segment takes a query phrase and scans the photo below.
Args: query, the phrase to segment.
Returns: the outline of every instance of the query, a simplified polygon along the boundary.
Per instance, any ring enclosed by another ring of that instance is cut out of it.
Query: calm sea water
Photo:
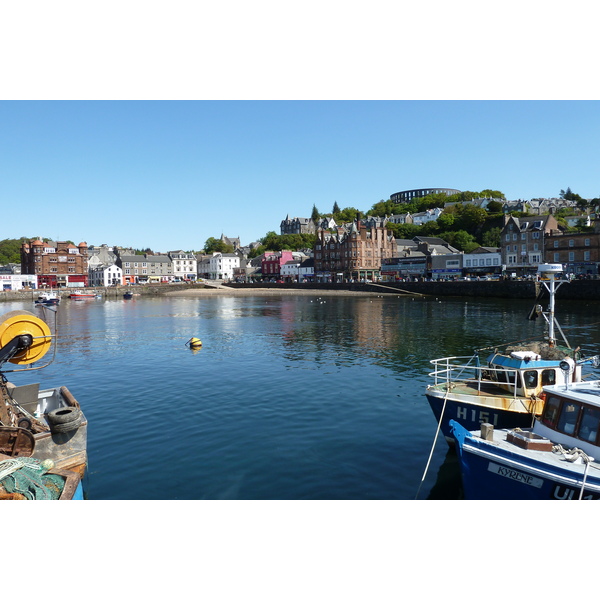
[[[481,299],[385,297],[288,296],[153,298],[71,301],[64,298],[57,312],[58,338],[54,363],[39,371],[8,375],[18,385],[37,381],[43,388],[65,384],[81,404],[88,420],[89,468],[86,483],[88,499],[441,499],[460,499],[460,481],[454,456],[441,437],[436,442],[429,469],[425,472],[437,425],[424,396],[432,357],[469,354],[475,348],[540,336],[544,322],[525,320],[532,302]],[[557,316],[572,345],[598,351],[597,303],[571,302],[557,306]],[[0,304],[0,312],[23,309],[42,314],[32,303],[17,302]],[[185,344],[193,336],[201,339],[204,347],[193,352]]]

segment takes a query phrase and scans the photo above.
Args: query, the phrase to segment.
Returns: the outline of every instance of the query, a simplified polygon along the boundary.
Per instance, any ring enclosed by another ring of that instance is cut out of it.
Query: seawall
[[[220,284],[205,282],[194,284],[186,284],[122,286],[103,288],[86,288],[85,291],[92,291],[107,298],[120,298],[126,290],[144,296],[158,296],[176,292],[211,290],[217,288],[223,291],[228,288],[248,292],[263,290],[288,293],[305,290],[327,290],[327,292],[344,291],[378,294],[411,294],[431,296],[510,298],[535,299],[541,283],[533,281],[508,281],[424,281],[389,283],[322,283],[279,284],[275,283],[247,284],[237,283]],[[600,280],[576,280],[559,286],[556,294],[557,298],[577,300],[600,300]],[[24,291],[0,291],[0,301],[35,301],[41,290],[26,290]],[[74,289],[56,290],[65,299]],[[83,291],[83,287],[76,290]]]

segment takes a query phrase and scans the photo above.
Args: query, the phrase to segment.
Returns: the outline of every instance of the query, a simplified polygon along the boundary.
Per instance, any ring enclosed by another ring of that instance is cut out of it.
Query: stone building
[[[370,219],[366,221],[357,221],[347,225],[338,227],[337,232],[332,233],[321,229],[317,231],[317,239],[314,256],[314,269],[316,281],[329,282],[378,280],[381,276],[381,265],[384,260],[395,256],[397,247],[393,236],[386,227],[387,219]]]
[[[544,237],[545,262],[562,264],[566,266],[566,272],[582,276],[599,274],[600,254],[600,221],[595,220],[593,231],[582,233],[567,233],[551,232]]]
[[[82,242],[77,246],[69,242],[45,242],[38,238],[23,243],[21,247],[21,268],[22,274],[37,275],[39,287],[50,287],[54,288],[71,287],[84,287],[88,285],[88,248],[86,243]]]
[[[539,264],[547,261],[544,250],[545,246],[545,238],[550,235],[555,235],[561,233],[555,217],[551,215],[541,215],[532,217],[525,217],[505,216],[505,225],[501,232],[500,241],[502,263],[505,269],[520,276],[529,275],[535,275]]]

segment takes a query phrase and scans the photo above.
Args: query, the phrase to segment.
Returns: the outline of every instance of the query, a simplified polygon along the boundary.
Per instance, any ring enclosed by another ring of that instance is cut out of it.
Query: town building
[[[565,233],[551,232],[544,237],[544,244],[545,262],[565,264],[566,272],[578,276],[587,276],[598,275],[600,260],[600,221],[595,220],[593,231],[582,233]]]
[[[424,237],[418,236],[410,240],[396,240],[398,248],[395,256],[385,260],[382,266],[382,278],[387,281],[394,281],[402,279],[418,279],[422,278],[441,279],[453,279],[462,276],[463,254],[440,238]]]
[[[38,285],[38,279],[36,275],[28,275],[9,273],[0,273],[0,290],[5,291],[14,291],[30,289],[37,289]]]
[[[88,285],[88,248],[86,243],[82,242],[77,246],[69,242],[45,242],[38,238],[23,243],[21,247],[21,268],[22,274],[37,275],[39,287],[61,288],[66,287],[84,287]]]
[[[209,259],[209,269],[208,278],[215,280],[230,280],[234,279],[234,272],[240,265],[240,257],[234,253],[228,253],[214,252]]]
[[[121,268],[117,264],[105,265],[102,264],[89,267],[88,271],[89,279],[88,285],[94,287],[102,286],[104,287],[122,285],[123,283],[123,273]]]
[[[175,280],[194,281],[197,279],[197,260],[195,254],[179,250],[167,253],[171,260],[173,273]]]
[[[303,218],[295,217],[291,220],[288,214],[285,219],[281,221],[280,230],[281,235],[296,234],[314,234],[316,230],[315,224],[311,218]]]
[[[509,273],[513,273],[518,276],[536,275],[538,265],[546,261],[544,249],[545,245],[545,237],[549,235],[556,235],[561,233],[556,218],[552,215],[543,215],[528,217],[518,217],[505,215],[505,224],[501,232],[500,243],[503,269]]]
[[[468,277],[478,278],[476,277],[499,275],[502,273],[502,255],[499,248],[489,247],[480,247],[463,256],[463,274]]]
[[[117,249],[117,262],[116,263],[122,270],[124,284],[168,283],[174,280],[172,261],[168,255],[154,254],[135,254],[128,250]]]
[[[381,277],[381,266],[383,261],[396,255],[396,244],[393,236],[386,227],[387,219],[371,217],[365,221],[358,220],[347,225],[338,227],[335,233],[321,229],[317,231],[317,239],[314,255],[314,264],[315,278],[317,282],[366,281],[375,281]]]
[[[283,250],[278,252],[270,251],[264,253],[261,264],[261,269],[263,280],[268,280],[272,279],[279,280],[282,276],[282,266],[289,262],[294,260],[294,253],[290,250]]]

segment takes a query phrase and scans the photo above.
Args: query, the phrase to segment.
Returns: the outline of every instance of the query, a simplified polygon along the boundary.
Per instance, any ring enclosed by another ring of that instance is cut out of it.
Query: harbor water
[[[475,348],[490,347],[506,342],[539,338],[544,330],[543,319],[527,321],[531,301],[397,296],[393,294],[378,296],[205,295],[190,297],[135,297],[131,299],[62,300],[56,314],[56,356],[50,365],[40,370],[6,375],[16,386],[39,381],[41,389],[65,384],[80,403],[88,421],[88,473],[84,482],[89,500],[219,500],[223,499],[270,500],[358,500],[461,499],[461,486],[455,458],[442,437],[435,439],[437,425],[424,395],[433,357],[470,355]],[[568,301],[557,304],[557,317],[572,346],[592,354],[598,351],[600,336],[597,325],[598,303],[589,301]],[[54,329],[54,313],[28,302],[4,302],[0,311],[27,310],[46,317]],[[185,343],[194,336],[202,340],[202,348],[192,349]]]

